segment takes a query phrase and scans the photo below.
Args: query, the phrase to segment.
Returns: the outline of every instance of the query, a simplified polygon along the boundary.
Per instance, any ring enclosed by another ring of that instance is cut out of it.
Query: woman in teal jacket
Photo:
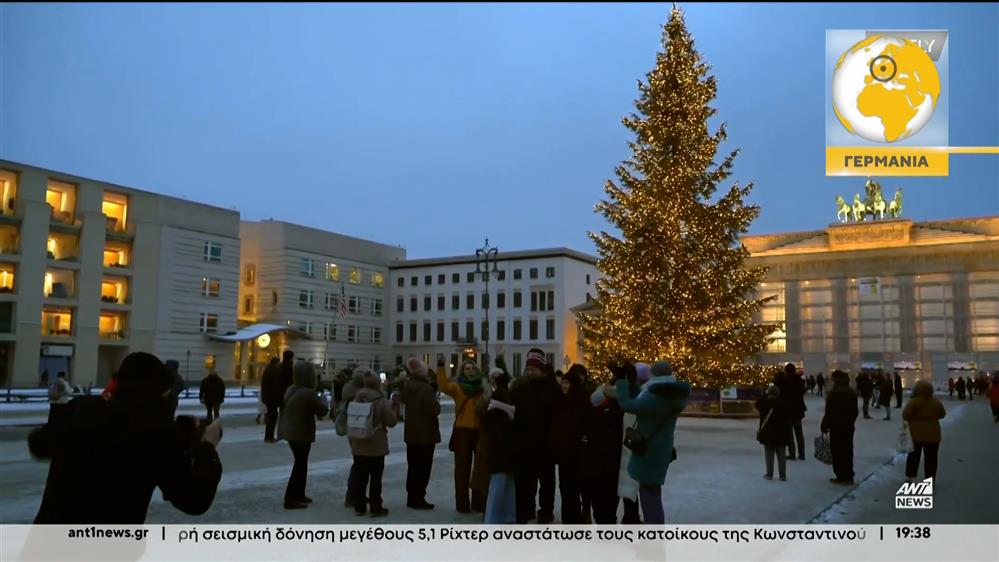
[[[665,519],[661,494],[669,464],[673,459],[675,425],[678,417],[685,407],[690,390],[690,384],[676,381],[668,361],[659,361],[652,365],[652,377],[636,396],[631,391],[629,380],[634,380],[636,376],[635,367],[629,363],[622,367],[612,366],[620,408],[624,411],[635,414],[637,419],[635,428],[646,443],[644,454],[633,453],[628,465],[629,475],[639,482],[639,497],[645,524],[665,524]]]

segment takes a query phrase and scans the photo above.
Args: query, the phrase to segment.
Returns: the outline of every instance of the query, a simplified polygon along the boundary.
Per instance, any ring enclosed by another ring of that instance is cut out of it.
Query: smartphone
[[[385,383],[387,379],[386,373],[382,372],[384,373],[380,373],[380,379],[382,383]]]

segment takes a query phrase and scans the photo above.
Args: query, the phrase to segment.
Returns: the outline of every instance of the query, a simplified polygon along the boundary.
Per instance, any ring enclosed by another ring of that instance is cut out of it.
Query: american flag
[[[338,314],[339,318],[344,319],[347,315],[348,310],[347,299],[345,293],[345,288],[342,282],[341,284],[341,292],[338,301]]]

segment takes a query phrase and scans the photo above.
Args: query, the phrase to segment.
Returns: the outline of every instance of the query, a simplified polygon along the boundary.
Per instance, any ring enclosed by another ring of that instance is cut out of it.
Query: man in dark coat
[[[620,470],[623,438],[623,413],[616,400],[616,390],[610,385],[599,388],[590,395],[591,405],[594,409],[592,421],[588,426],[588,433],[583,452],[583,469],[584,487],[592,501],[593,521],[597,524],[616,524],[618,507],[620,500],[617,487]]]
[[[282,359],[280,367],[282,392],[282,398],[289,387],[293,384],[294,372],[294,352],[290,350],[285,350],[282,355]]]
[[[583,439],[589,430],[591,407],[589,403],[589,395],[582,389],[583,382],[587,377],[585,367],[575,363],[561,379],[562,393],[554,404],[551,438],[551,446],[558,468],[558,481],[561,500],[561,515],[563,524],[583,524],[582,497],[582,457]]]
[[[435,388],[429,383],[428,367],[419,359],[414,357],[407,360],[405,382],[398,399],[405,405],[404,440],[406,444],[407,466],[406,488],[407,492],[407,506],[413,509],[424,510],[434,509],[434,505],[426,501],[426,492],[429,484],[436,444],[441,441],[439,426],[440,405],[437,399]]]
[[[826,382],[825,378],[821,372],[816,376],[817,396],[823,396],[824,389]]]
[[[833,458],[833,469],[836,477],[830,480],[838,484],[852,484],[854,476],[853,463],[853,439],[855,427],[855,421],[858,415],[857,400],[857,393],[850,388],[848,375],[836,369],[831,376],[834,385],[826,397],[825,413],[821,422],[821,432],[829,432],[831,453]]]
[[[220,406],[224,402],[225,392],[225,384],[215,371],[211,370],[207,376],[201,381],[199,392],[199,401],[206,406],[207,414],[207,418],[209,422],[219,417]]]
[[[805,450],[802,423],[806,408],[804,401],[804,384],[793,363],[786,363],[783,375],[778,382],[777,386],[780,392],[778,400],[782,403],[782,412],[790,421],[794,434],[794,438],[788,445],[787,460],[805,460]],[[797,444],[797,454],[795,454]]]
[[[896,408],[902,408],[903,390],[902,380],[899,374],[896,371],[894,374],[894,392],[896,400]]]
[[[881,385],[879,395],[879,405],[885,407],[886,413],[884,421],[890,421],[891,417],[891,404],[894,391],[894,385],[891,376],[886,374],[881,377]]]
[[[168,406],[172,417],[175,416],[179,403],[179,395],[187,390],[186,380],[179,374],[179,362],[175,360],[167,360],[165,366],[171,377],[171,383],[170,392],[168,396]]]
[[[270,360],[261,377],[261,400],[267,409],[265,416],[265,442],[275,443],[275,430],[285,390],[282,383],[279,359],[275,357]]]
[[[864,419],[872,419],[869,413],[869,405],[872,395],[874,386],[873,382],[868,374],[862,372],[856,376],[856,389],[863,401],[863,415]]]
[[[28,435],[29,450],[35,458],[50,459],[49,470],[40,508],[34,522],[38,524],[143,524],[155,488],[160,488],[164,499],[185,513],[198,516],[208,510],[213,501],[222,470],[215,446],[222,435],[217,424],[202,428],[196,418],[184,415],[174,421],[168,400],[173,381],[172,375],[156,357],[146,353],[132,353],[125,358],[118,372],[118,388],[109,401],[97,396],[78,397],[67,406],[66,416],[60,423],[48,424]]]
[[[511,404],[517,409],[513,420],[515,477],[518,524],[524,524],[536,517],[539,524],[550,524],[554,519],[555,461],[550,446],[550,439],[554,404],[561,394],[561,389],[550,366],[546,362],[546,355],[541,349],[534,348],[528,351],[524,375],[513,382],[510,389]],[[498,363],[500,368],[505,369],[505,365]]]
[[[774,456],[777,460],[779,479],[786,482],[786,449],[793,442],[792,425],[792,419],[787,413],[785,404],[780,400],[780,389],[775,386],[770,386],[767,390],[766,395],[756,401],[755,407],[759,412],[760,422],[757,434],[757,439],[764,447],[766,471],[764,477],[768,480],[773,480],[774,464]]]

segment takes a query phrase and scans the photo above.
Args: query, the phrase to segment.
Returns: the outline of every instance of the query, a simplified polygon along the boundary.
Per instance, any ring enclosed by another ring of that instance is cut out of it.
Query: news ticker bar
[[[999,147],[983,146],[943,147],[861,147],[827,146],[826,151],[826,175],[855,176],[947,176],[949,172],[949,154],[999,154]]]
[[[874,525],[592,526],[340,525],[273,525],[122,526],[0,525],[0,560],[41,561],[87,560],[118,561],[253,561],[276,560],[446,561],[571,560],[577,561],[668,560],[728,561],[732,560],[887,561],[999,561],[999,525]]]

